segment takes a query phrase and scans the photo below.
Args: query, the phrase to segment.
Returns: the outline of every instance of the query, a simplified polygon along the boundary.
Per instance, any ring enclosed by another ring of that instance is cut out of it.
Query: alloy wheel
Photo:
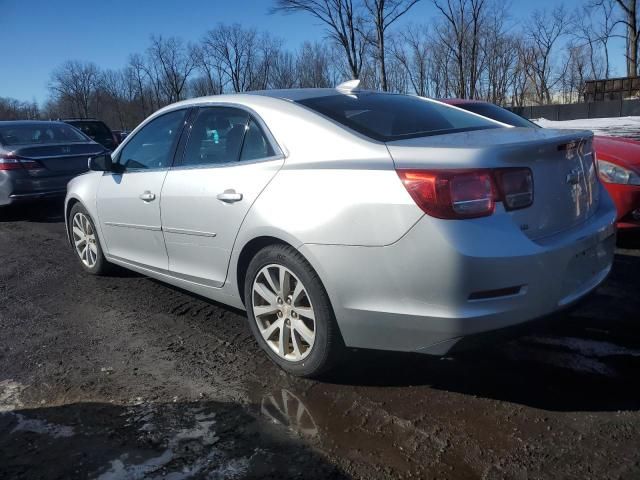
[[[261,269],[255,277],[252,290],[252,305],[254,316],[261,334],[268,346],[280,357],[289,361],[300,361],[308,356],[314,344],[316,333],[316,323],[314,310],[309,296],[305,287],[298,277],[290,270],[282,265],[270,264]]]
[[[95,232],[89,218],[83,213],[79,212],[74,215],[72,222],[72,236],[76,252],[83,264],[89,268],[93,268],[96,264],[98,255],[98,250]]]

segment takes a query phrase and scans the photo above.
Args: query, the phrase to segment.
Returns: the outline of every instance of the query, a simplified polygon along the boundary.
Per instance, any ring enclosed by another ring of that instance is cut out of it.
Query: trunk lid
[[[503,128],[417,138],[386,143],[397,169],[472,169],[485,168],[528,167],[532,170],[534,185],[534,204],[524,209],[506,212],[530,239],[539,239],[569,229],[588,219],[597,208],[599,200],[599,186],[594,160],[591,132],[583,131],[517,128]]]
[[[82,173],[88,170],[88,158],[105,150],[103,147],[95,143],[90,143],[86,143],[34,145],[21,146],[15,149],[12,153],[17,156],[34,161],[41,165],[45,171],[37,170],[30,171],[30,174],[41,176],[44,174],[55,175],[77,174]]]

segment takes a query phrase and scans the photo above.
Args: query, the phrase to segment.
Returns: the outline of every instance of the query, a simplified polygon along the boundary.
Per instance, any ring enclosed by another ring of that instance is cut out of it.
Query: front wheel
[[[342,357],[344,347],[328,296],[317,274],[298,251],[287,245],[271,245],[258,252],[249,265],[245,281],[244,293],[250,327],[259,344],[276,364],[291,374],[306,377],[315,377],[330,370]]]
[[[110,265],[105,258],[97,235],[95,226],[88,212],[80,203],[76,203],[71,209],[68,220],[69,234],[75,254],[79,260],[81,265],[86,272],[96,275],[101,275],[108,272]]]

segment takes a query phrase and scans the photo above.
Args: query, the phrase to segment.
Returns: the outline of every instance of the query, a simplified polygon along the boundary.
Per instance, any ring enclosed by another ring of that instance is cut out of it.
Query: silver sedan
[[[90,159],[90,172],[70,182],[65,206],[69,240],[84,270],[100,275],[116,264],[246,311],[251,330],[268,356],[289,373],[315,377],[336,365],[349,347],[418,352],[441,355],[455,351],[492,332],[540,318],[571,305],[598,286],[611,270],[615,240],[615,208],[598,181],[590,132],[515,128],[435,101],[412,96],[363,91],[351,83],[334,89],[301,89],[198,98],[168,106],[149,117],[112,153]]]

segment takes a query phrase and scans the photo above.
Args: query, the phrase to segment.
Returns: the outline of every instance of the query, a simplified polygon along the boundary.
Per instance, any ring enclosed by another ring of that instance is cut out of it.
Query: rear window
[[[84,121],[80,122],[69,121],[68,123],[81,131],[95,141],[106,146],[112,146],[113,142],[113,138],[111,132],[105,124],[99,121],[93,122]]]
[[[536,124],[508,110],[492,104],[478,103],[468,103],[464,104],[454,105],[463,109],[492,119],[515,127],[536,128],[540,128]]]
[[[89,142],[89,139],[73,128],[64,124],[52,124],[18,124],[14,125],[0,126],[0,143],[9,146],[40,144],[59,144]]]
[[[410,138],[500,127],[493,122],[434,102],[417,97],[405,95],[370,93],[360,93],[311,98],[297,101],[301,104],[340,123],[349,128],[376,140],[385,142]]]

